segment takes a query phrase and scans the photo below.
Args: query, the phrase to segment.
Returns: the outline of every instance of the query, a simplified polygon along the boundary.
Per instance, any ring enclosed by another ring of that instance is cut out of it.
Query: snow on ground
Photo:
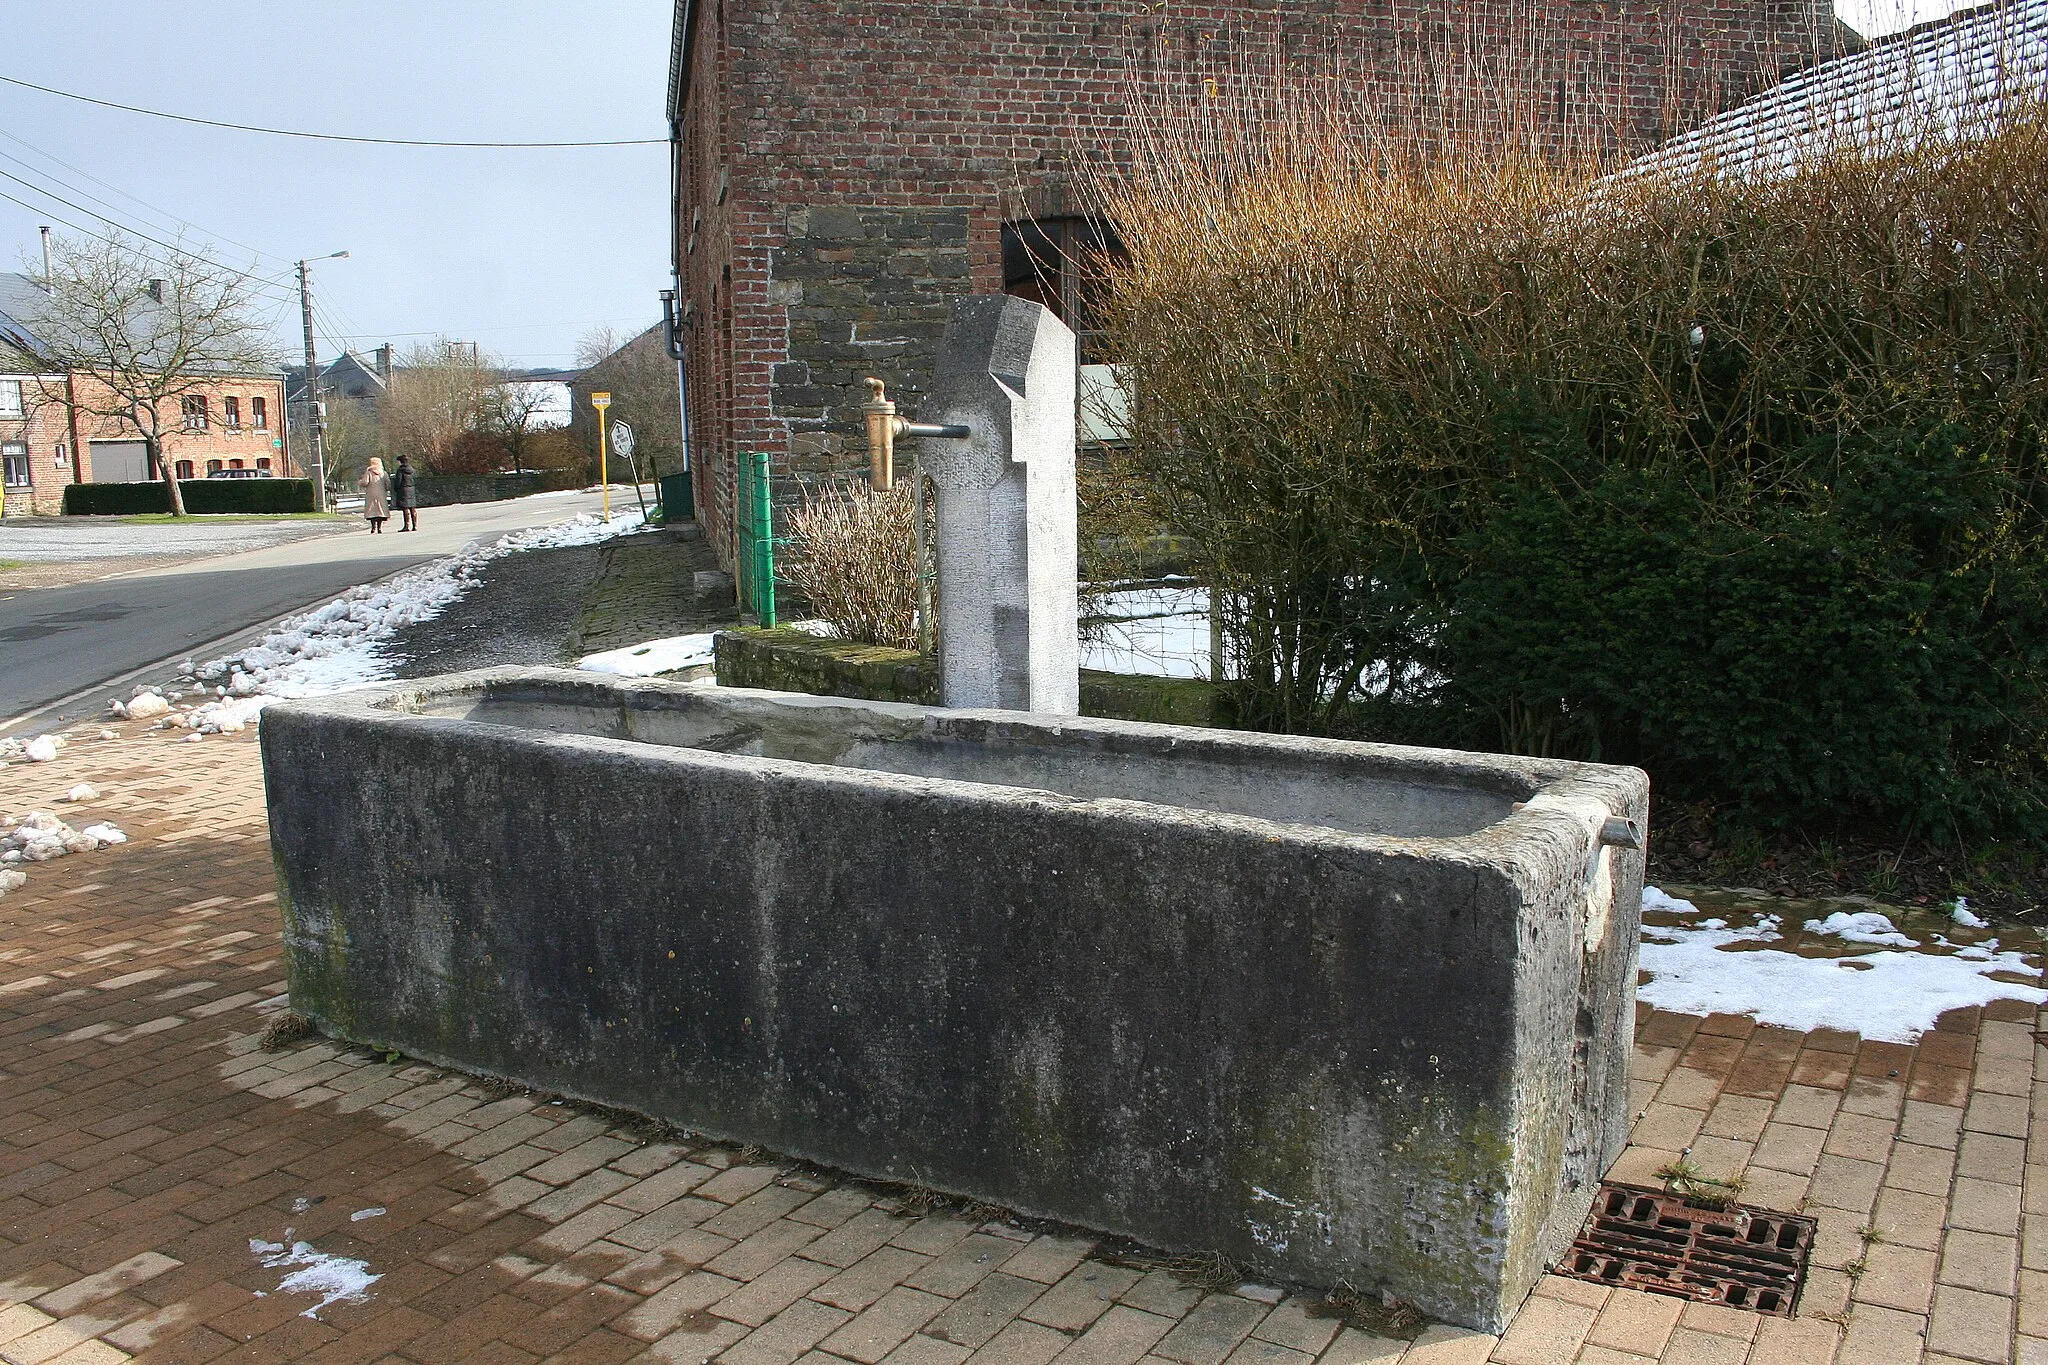
[[[321,1295],[319,1302],[301,1312],[299,1316],[317,1319],[319,1311],[334,1303],[362,1303],[371,1299],[370,1286],[384,1276],[370,1273],[366,1261],[320,1252],[303,1240],[289,1246],[251,1237],[248,1248],[262,1266],[273,1269],[292,1269],[279,1283],[278,1292]]]
[[[664,638],[584,656],[577,665],[579,669],[627,677],[646,677],[682,669],[707,665],[713,662],[713,634],[706,633]]]
[[[636,509],[617,513],[609,524],[589,513],[564,522],[510,533],[489,544],[468,547],[459,554],[410,569],[383,583],[358,587],[321,607],[288,620],[252,648],[199,666],[198,679],[233,697],[297,697],[342,691],[388,680],[395,670],[381,648],[401,627],[434,618],[471,587],[480,568],[493,560],[522,551],[589,545],[643,529],[643,515]]]
[[[26,815],[0,820],[0,864],[10,865],[48,861],[68,854],[90,852],[107,845],[127,842],[127,835],[110,824],[103,823],[76,830],[59,818],[42,811],[30,811]]]
[[[1874,912],[1848,912],[1836,911],[1822,920],[1807,920],[1804,926],[1809,933],[1839,937],[1847,942],[1913,948],[1921,946],[1919,942],[1899,932],[1887,916]]]
[[[1751,927],[1730,929],[1717,919],[1691,926],[1644,926],[1639,965],[1652,979],[1638,987],[1638,999],[1659,1009],[1692,1014],[1726,1013],[1751,1016],[1761,1023],[1802,1030],[1826,1027],[1857,1032],[1869,1040],[1909,1043],[1930,1029],[1943,1011],[2004,999],[2048,1003],[2048,992],[2035,985],[1995,979],[1994,974],[2018,975],[2037,981],[2041,975],[2020,951],[2001,951],[1996,940],[1958,951],[1943,937],[1935,936],[1940,951],[1884,950],[1848,956],[1812,956],[1746,945],[1781,941],[1778,918],[1768,915]],[[1809,931],[1864,943],[1914,943],[1878,914],[1840,912],[1808,924]],[[1646,886],[1643,895],[1644,908],[1694,915],[1696,905]]]

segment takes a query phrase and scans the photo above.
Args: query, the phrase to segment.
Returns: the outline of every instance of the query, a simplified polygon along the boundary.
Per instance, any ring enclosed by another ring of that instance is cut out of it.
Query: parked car
[[[223,469],[210,472],[205,476],[209,479],[241,479],[274,477],[273,470],[245,469]]]

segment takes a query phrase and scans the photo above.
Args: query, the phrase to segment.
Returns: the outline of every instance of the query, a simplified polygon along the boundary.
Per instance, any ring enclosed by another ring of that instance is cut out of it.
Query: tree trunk
[[[187,515],[182,496],[182,492],[172,463],[162,457],[159,439],[148,435],[145,439],[149,459],[158,469],[167,487],[170,513],[179,517]]]

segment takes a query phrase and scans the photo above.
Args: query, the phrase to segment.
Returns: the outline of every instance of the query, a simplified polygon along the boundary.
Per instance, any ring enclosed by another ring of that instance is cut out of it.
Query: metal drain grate
[[[1779,1316],[1791,1317],[1804,1281],[1817,1223],[1812,1218],[1738,1206],[1725,1210],[1698,1209],[1665,1192],[1618,1184],[1602,1184],[1587,1223],[1555,1273],[1616,1287],[1626,1287]]]

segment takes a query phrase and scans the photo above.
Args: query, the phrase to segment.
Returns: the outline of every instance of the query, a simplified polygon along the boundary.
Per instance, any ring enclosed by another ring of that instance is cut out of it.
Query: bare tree
[[[658,327],[626,340],[596,362],[587,365],[583,382],[614,394],[608,419],[628,421],[636,436],[636,459],[650,477],[658,478],[661,467],[679,468],[682,449],[677,364],[668,354]],[[596,413],[581,403],[571,416],[573,432],[594,458],[597,450]],[[593,344],[598,332],[586,334],[585,345]],[[608,340],[616,340],[608,329],[600,329]]]
[[[480,395],[476,428],[496,439],[513,460],[515,472],[524,472],[525,457],[532,439],[544,427],[538,420],[550,405],[552,396],[549,384],[507,379]]]
[[[466,433],[485,429],[485,409],[498,382],[494,368],[475,346],[443,338],[408,349],[394,373],[390,392],[385,397],[385,416],[393,451],[411,454],[432,471],[448,462],[457,440]]]
[[[34,339],[34,356],[44,368],[67,371],[74,379],[65,398],[84,413],[134,431],[144,440],[153,465],[165,483],[172,514],[186,514],[173,463],[162,450],[166,431],[181,428],[184,402],[225,378],[274,374],[280,357],[267,342],[259,312],[259,281],[249,273],[220,262],[204,250],[179,243],[164,247],[134,242],[117,233],[105,238],[64,238],[54,242],[47,294],[32,317],[19,319]]]
[[[598,364],[618,350],[626,339],[621,337],[613,327],[601,325],[588,329],[578,341],[575,356],[575,362],[578,368],[586,369]]]

